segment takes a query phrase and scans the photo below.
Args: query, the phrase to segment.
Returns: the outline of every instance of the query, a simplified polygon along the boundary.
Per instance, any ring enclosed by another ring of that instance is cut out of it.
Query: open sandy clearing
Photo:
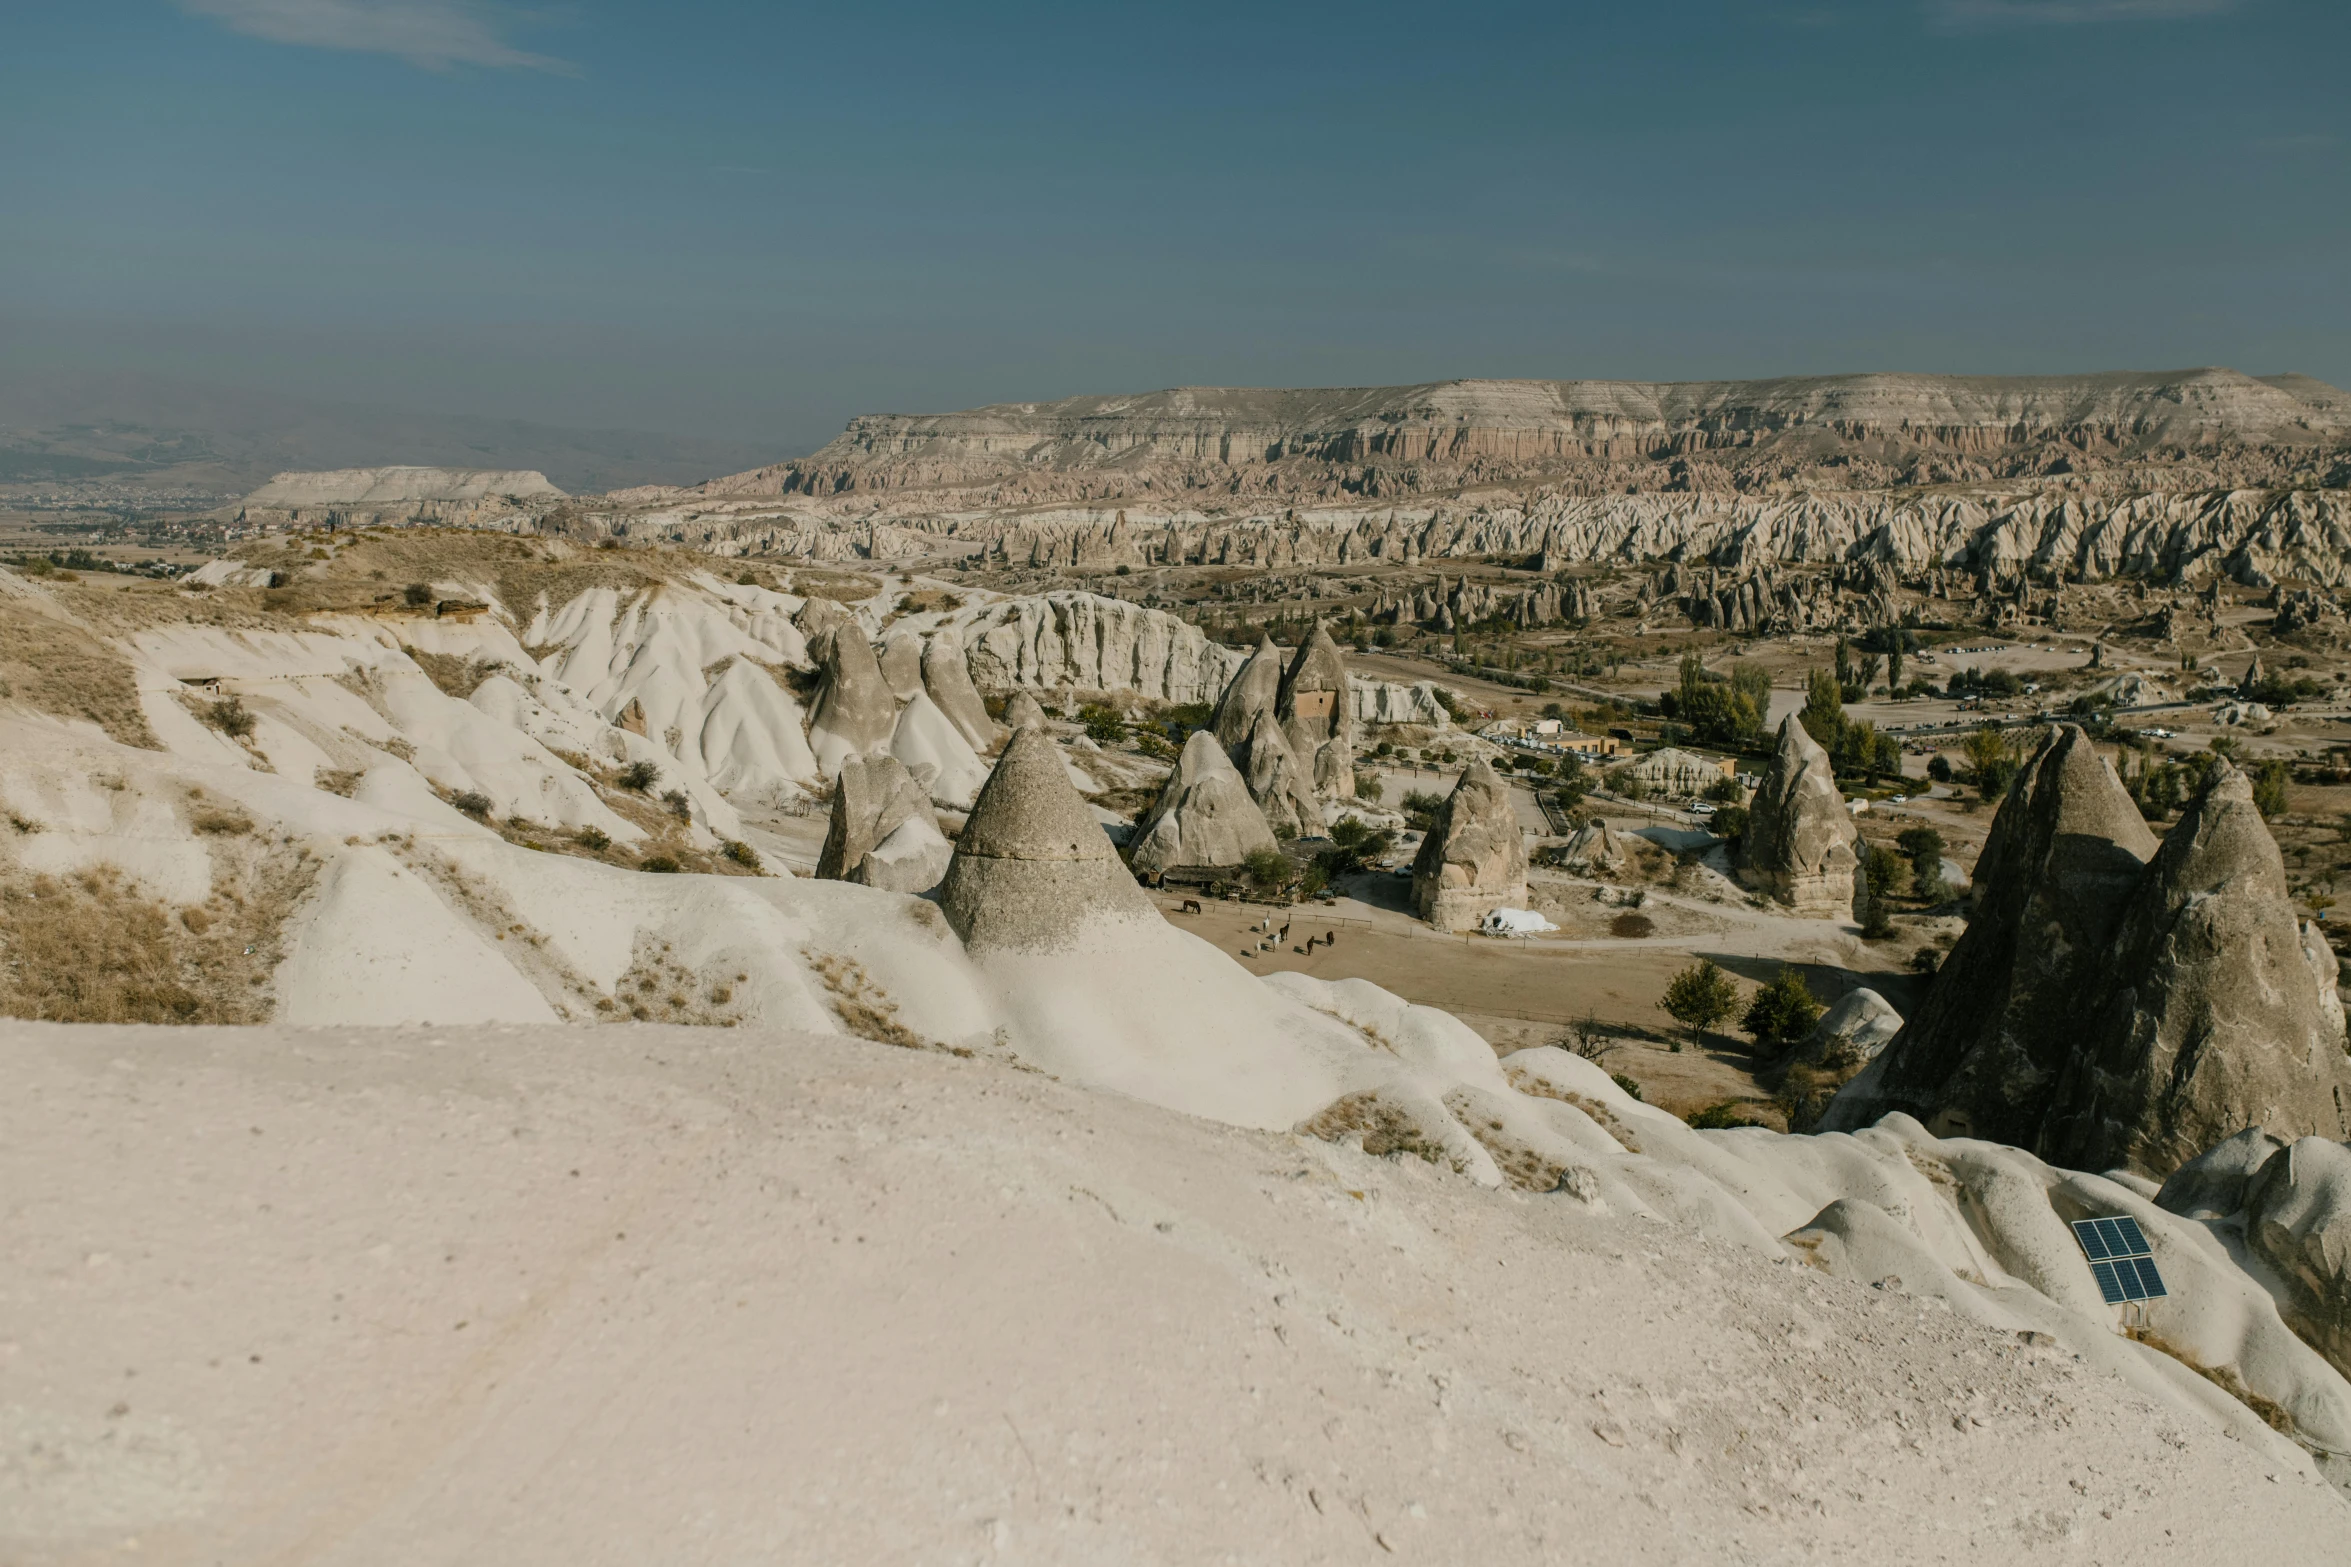
[[[0,1113],[8,1276],[0,1367],[0,1558],[27,1565],[93,1561],[333,1563],[1016,1562],[2027,1562],[2340,1560],[2344,1506],[2327,1487],[2074,1361],[1921,1301],[1556,1197],[1527,1198],[1293,1136],[1235,1131],[983,1062],[748,1029],[178,1030],[0,1026],[12,1092]]]

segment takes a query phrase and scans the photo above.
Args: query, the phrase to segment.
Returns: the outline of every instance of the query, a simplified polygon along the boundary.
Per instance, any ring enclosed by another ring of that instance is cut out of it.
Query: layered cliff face
[[[2258,378],[2214,369],[2006,378],[1879,374],[1731,382],[1453,381],[1403,387],[1290,390],[1203,388],[999,405],[940,415],[865,415],[812,457],[706,483],[703,495],[826,494],[985,486],[997,501],[1213,490],[1305,494],[1439,488],[1461,483],[1538,479],[1602,489],[1756,490],[1827,472],[1835,489],[1878,480],[1948,482],[2192,461],[2228,469],[2231,482],[2277,477],[2351,441],[2351,410],[2340,392],[2302,376]]]

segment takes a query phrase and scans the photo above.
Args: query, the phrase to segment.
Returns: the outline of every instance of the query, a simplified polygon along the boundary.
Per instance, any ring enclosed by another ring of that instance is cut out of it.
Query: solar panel
[[[2106,1304],[2141,1301],[2166,1296],[2168,1291],[2152,1257],[2151,1246],[2138,1222],[2128,1215],[2076,1220],[2071,1225]]]

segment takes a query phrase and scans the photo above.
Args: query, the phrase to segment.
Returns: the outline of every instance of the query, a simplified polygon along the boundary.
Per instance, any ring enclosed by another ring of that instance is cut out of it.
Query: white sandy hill
[[[780,1562],[2227,1563],[2342,1560],[2344,1507],[2273,1439],[2231,1437],[2071,1353],[1984,1325],[1934,1294],[1827,1277],[1779,1253],[1563,1197],[1495,1196],[1428,1167],[1290,1135],[1236,1131],[992,1064],[763,1030],[105,1030],[0,1024],[11,1091],[0,1103],[9,1282],[7,1382],[0,1384],[0,1557],[31,1567],[80,1561],[458,1564]]]

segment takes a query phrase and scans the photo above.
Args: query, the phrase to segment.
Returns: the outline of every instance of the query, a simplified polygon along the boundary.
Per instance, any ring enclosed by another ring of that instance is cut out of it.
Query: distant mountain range
[[[991,406],[942,415],[863,415],[815,455],[703,483],[701,496],[812,495],[902,506],[938,505],[949,491],[995,506],[1132,498],[1195,505],[1435,495],[1474,487],[1549,488],[1582,495],[1709,490],[1747,495],[1958,484],[2092,473],[2120,486],[2250,486],[2331,478],[2351,448],[2351,395],[2308,377],[2206,369],[2025,377],[1872,374],[1695,383],[1463,380],[1394,387],[1287,390],[1200,388]]]
[[[23,376],[0,376],[0,484],[103,492],[133,490],[232,497],[252,490],[280,472],[405,464],[475,469],[537,470],[566,492],[582,493],[643,484],[686,484],[773,458],[773,447],[639,431],[565,428],[514,420],[424,414],[357,403],[315,402],[227,387],[132,374]]]

